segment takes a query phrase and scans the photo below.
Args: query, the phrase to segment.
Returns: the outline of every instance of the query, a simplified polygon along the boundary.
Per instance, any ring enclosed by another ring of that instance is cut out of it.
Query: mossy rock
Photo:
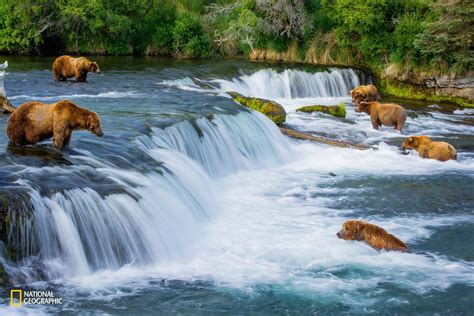
[[[237,102],[249,108],[260,112],[265,115],[275,123],[275,124],[280,125],[284,123],[286,119],[286,113],[285,109],[281,105],[274,101],[264,99],[248,97],[242,95],[236,92],[228,92],[229,95]]]
[[[301,107],[296,110],[298,112],[304,112],[308,113],[315,112],[320,112],[328,114],[337,117],[345,118],[346,116],[346,109],[344,104],[340,102],[340,104],[334,106],[316,105],[307,106]]]

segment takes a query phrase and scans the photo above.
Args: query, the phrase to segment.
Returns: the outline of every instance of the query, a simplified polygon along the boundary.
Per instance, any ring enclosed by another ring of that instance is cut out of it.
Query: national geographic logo
[[[14,289],[10,289],[10,306],[15,307],[20,307],[24,305],[62,305],[62,297],[56,297],[53,291],[44,291],[30,290]]]

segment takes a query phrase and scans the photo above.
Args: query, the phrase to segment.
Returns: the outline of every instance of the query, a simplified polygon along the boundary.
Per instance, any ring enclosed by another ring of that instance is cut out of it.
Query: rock
[[[340,104],[334,106],[314,105],[301,107],[296,110],[298,112],[305,112],[309,113],[314,112],[320,112],[328,114],[337,117],[345,118],[346,114],[346,109],[344,104],[340,102]]]
[[[11,113],[16,109],[9,101],[5,96],[1,95],[0,96],[0,109],[1,113]]]
[[[22,259],[25,254],[22,252],[27,248],[23,246],[28,244],[27,240],[21,240],[26,237],[21,232],[33,218],[32,207],[29,194],[24,190],[20,188],[9,187],[0,190],[0,248],[3,244],[3,256],[6,256],[6,259],[10,261],[17,261]]]
[[[247,107],[260,112],[265,115],[272,120],[275,124],[280,125],[284,123],[286,119],[286,113],[285,109],[281,105],[274,101],[264,99],[248,97],[242,95],[236,92],[228,92],[229,95],[237,102]]]
[[[407,116],[413,119],[417,119],[419,116],[417,112],[409,110],[406,110]]]

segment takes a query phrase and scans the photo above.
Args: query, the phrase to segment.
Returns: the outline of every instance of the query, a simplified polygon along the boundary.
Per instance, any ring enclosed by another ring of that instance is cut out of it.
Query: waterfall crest
[[[282,98],[305,98],[328,97],[344,97],[348,96],[349,91],[360,84],[359,78],[356,72],[352,69],[345,69],[333,68],[326,71],[311,73],[304,71],[287,69],[281,72],[270,69],[266,69],[260,70],[250,75],[244,75],[231,80],[217,79],[212,82],[219,84],[222,90],[227,91],[235,91],[248,96],[271,99]]]

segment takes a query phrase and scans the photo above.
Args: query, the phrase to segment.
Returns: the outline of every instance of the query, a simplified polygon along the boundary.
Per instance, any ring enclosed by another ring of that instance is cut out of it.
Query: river
[[[65,98],[100,114],[104,135],[101,139],[85,131],[74,131],[70,147],[60,152],[52,148],[51,140],[25,149],[10,147],[5,133],[0,139],[0,188],[3,192],[24,191],[29,199],[20,207],[26,215],[11,224],[10,242],[16,243],[21,261],[2,260],[14,286],[4,284],[0,290],[0,314],[31,313],[95,313],[117,314],[164,313],[237,314],[390,313],[463,314],[473,310],[474,282],[474,110],[422,102],[394,100],[417,115],[408,118],[403,135],[389,127],[373,130],[368,116],[354,111],[348,93],[351,88],[371,80],[359,70],[284,64],[251,63],[246,61],[180,61],[151,58],[97,58],[102,74],[89,74],[88,83],[54,83],[51,71],[52,58],[9,58],[10,66],[5,77],[5,90],[14,106],[33,99],[49,103]],[[266,117],[234,103],[225,92],[234,90],[245,95],[276,100],[288,110],[287,125],[311,134],[373,146],[367,151],[331,147],[288,139]],[[347,219],[362,219],[378,224],[407,243],[411,253],[376,251],[364,243],[339,240],[335,234]],[[458,161],[423,160],[415,153],[403,154],[400,149],[401,141],[410,134],[426,134],[454,145],[458,150]],[[52,291],[63,299],[63,305],[9,307],[9,287]],[[348,116],[343,120],[318,113],[296,113],[297,106],[316,104],[335,104],[345,102]],[[0,129],[4,131],[8,116],[0,117]]]

